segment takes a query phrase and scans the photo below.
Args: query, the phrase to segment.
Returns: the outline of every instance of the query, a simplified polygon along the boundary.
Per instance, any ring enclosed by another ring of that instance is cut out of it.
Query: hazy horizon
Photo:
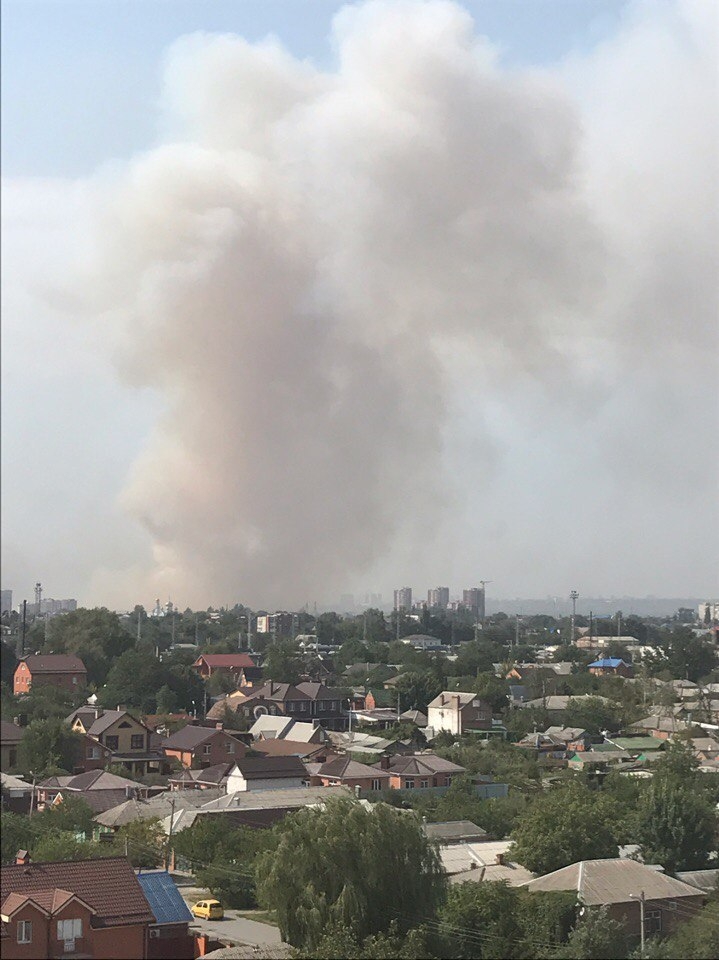
[[[397,0],[299,5],[277,0],[261,3],[147,4],[10,1],[3,7],[3,464],[3,589],[29,589],[120,609],[149,596],[217,607],[238,596],[273,610],[371,590],[387,597],[404,582],[455,583],[539,598],[575,588],[598,597],[715,596],[719,579],[718,267],[716,7],[698,0],[504,3]]]

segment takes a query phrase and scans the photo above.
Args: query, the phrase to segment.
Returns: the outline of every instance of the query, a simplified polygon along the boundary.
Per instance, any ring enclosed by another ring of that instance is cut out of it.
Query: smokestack
[[[380,765],[382,770],[390,770],[390,758],[387,754],[383,754],[380,759]]]

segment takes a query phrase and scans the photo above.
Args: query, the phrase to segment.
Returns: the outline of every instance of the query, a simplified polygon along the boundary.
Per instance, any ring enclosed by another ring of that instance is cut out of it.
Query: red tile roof
[[[75,894],[95,911],[94,925],[102,927],[154,923],[155,919],[131,865],[127,859],[118,857],[89,860],[48,863],[15,864],[3,867],[0,876],[0,902],[4,903],[11,893],[26,894],[32,897],[45,891],[58,889]]]

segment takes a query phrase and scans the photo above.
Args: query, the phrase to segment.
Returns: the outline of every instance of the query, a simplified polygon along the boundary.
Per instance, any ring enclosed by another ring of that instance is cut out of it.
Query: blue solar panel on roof
[[[193,917],[170,875],[165,871],[154,873],[139,873],[138,879],[158,923],[177,923],[192,921]]]

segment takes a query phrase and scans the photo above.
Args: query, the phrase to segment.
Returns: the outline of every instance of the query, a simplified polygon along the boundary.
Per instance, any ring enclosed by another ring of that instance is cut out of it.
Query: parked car
[[[211,899],[197,902],[190,910],[195,917],[210,920],[224,919],[224,911],[222,905],[218,900]]]

